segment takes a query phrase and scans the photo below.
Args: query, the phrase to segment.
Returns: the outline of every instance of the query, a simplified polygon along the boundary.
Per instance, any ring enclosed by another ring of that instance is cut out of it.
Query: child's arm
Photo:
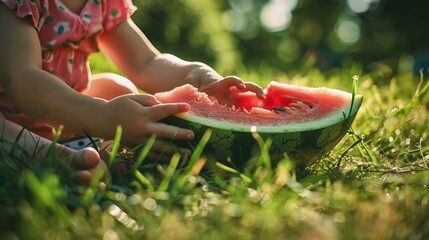
[[[243,83],[238,77],[223,77],[207,65],[199,62],[188,62],[168,54],[161,54],[150,42],[147,38],[129,18],[117,27],[108,32],[106,32],[100,37],[99,44],[102,51],[120,68],[122,72],[140,88],[149,93],[153,93],[168,90],[187,83],[191,84],[203,91],[215,96],[225,97],[225,90],[233,86],[244,91],[252,91],[262,98],[263,96],[262,90],[258,85],[251,83]]]
[[[3,6],[0,6],[0,51],[2,55],[0,59],[0,84],[3,89],[19,109],[31,117],[39,117],[53,125],[70,122],[66,119],[74,119],[76,125],[88,127],[84,120],[77,113],[91,118],[90,114],[93,109],[99,109],[104,102],[101,100],[94,100],[80,94],[69,87],[62,81],[53,75],[42,70],[41,49],[37,32],[27,19],[20,19]]]
[[[0,52],[2,56],[0,60],[0,85],[20,110],[28,115],[53,126],[64,125],[65,129],[77,134],[84,134],[84,130],[94,136],[109,138],[114,136],[116,125],[120,124],[123,128],[123,138],[126,142],[139,144],[148,136],[155,134],[160,138],[168,138],[189,139],[193,137],[192,131],[158,123],[164,117],[185,111],[190,107],[186,104],[160,104],[152,96],[139,94],[133,95],[128,95],[109,101],[89,97],[79,93],[68,86],[60,79],[42,69],[41,49],[37,33],[33,26],[25,19],[20,19],[4,6],[0,6]]]

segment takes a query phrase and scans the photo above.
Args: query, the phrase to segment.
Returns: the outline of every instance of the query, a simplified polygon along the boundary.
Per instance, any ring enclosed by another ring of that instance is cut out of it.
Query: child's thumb
[[[145,94],[133,94],[131,98],[142,105],[146,106],[150,106],[160,104],[162,103],[156,99],[153,95]]]

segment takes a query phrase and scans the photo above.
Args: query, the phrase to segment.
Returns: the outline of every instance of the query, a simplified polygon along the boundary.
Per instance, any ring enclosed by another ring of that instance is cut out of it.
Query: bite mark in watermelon
[[[314,161],[331,150],[343,137],[354,119],[362,102],[362,95],[355,95],[351,106],[353,95],[347,92],[328,88],[316,88],[286,84],[277,82],[271,82],[264,91],[267,99],[260,99],[252,92],[239,93],[233,101],[233,106],[221,105],[206,94],[198,91],[192,85],[185,85],[169,91],[155,94],[156,98],[163,103],[184,102],[190,104],[190,111],[165,119],[166,123],[193,130],[196,136],[195,140],[187,143],[178,141],[179,145],[195,146],[208,127],[212,129],[212,136],[205,148],[204,153],[212,156],[217,160],[222,161],[229,158],[239,166],[245,164],[253,155],[258,153],[260,149],[251,132],[256,132],[265,139],[271,137],[273,141],[270,150],[271,159],[275,161],[281,158],[286,154],[295,161],[297,165],[304,166]]]

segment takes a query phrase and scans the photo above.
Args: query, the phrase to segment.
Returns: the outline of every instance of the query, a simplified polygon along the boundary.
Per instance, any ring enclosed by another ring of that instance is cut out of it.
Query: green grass
[[[311,86],[327,86],[350,91],[354,88],[365,97],[363,105],[350,131],[330,154],[303,170],[296,170],[290,161],[284,160],[274,167],[267,162],[256,168],[249,168],[246,173],[218,164],[219,174],[207,176],[199,173],[200,166],[206,161],[200,150],[195,151],[188,165],[182,165],[175,155],[170,162],[163,165],[144,161],[153,137],[141,151],[136,151],[137,161],[128,175],[114,176],[114,180],[106,190],[99,190],[95,183],[88,187],[77,185],[58,173],[55,165],[49,163],[56,159],[47,159],[45,164],[34,163],[30,154],[20,161],[12,160],[7,153],[2,153],[0,164],[0,230],[0,239],[221,239],[425,239],[429,234],[429,192],[428,97],[429,82],[427,78],[413,76],[409,63],[404,61],[395,76],[386,78],[378,71],[362,74],[362,68],[358,65],[322,72],[310,67],[303,68],[301,73],[293,76],[277,75],[268,71],[244,72],[240,77],[263,84],[272,79]],[[94,65],[96,71],[113,70],[101,58]],[[353,75],[359,75],[359,84],[353,84]],[[269,140],[265,143],[261,140],[261,148],[269,146]],[[262,152],[262,160],[266,161],[268,157]],[[199,150],[206,143],[202,140]]]

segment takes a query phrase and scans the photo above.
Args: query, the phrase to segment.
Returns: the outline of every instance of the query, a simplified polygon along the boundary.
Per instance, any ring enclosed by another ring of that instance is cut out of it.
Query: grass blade
[[[359,78],[358,74],[353,76],[352,91],[352,96],[351,103],[348,116],[347,117],[347,118],[351,116],[354,104],[355,97],[356,95],[357,89]]]
[[[142,163],[147,156],[151,149],[155,141],[156,137],[155,135],[152,135],[148,140],[145,145],[143,149],[140,152],[136,160],[133,165],[133,169],[137,169]]]
[[[221,169],[227,172],[235,174],[238,174],[245,182],[250,183],[252,182],[252,179],[246,176],[245,174],[241,173],[237,170],[233,168],[227,166],[219,162],[216,162],[215,165]]]
[[[186,168],[185,167],[185,172],[186,174],[191,172],[195,164],[200,157],[205,146],[211,137],[212,129],[208,128],[201,139],[197,146],[193,152],[190,160]]]
[[[157,192],[166,192],[170,184],[176,169],[177,169],[178,164],[180,159],[180,154],[176,153],[177,154],[174,154],[166,171],[164,177],[157,190],[159,191]]]
[[[116,131],[113,144],[109,158],[109,162],[108,164],[110,168],[114,163],[115,163],[118,152],[119,149],[122,132],[122,128],[119,124],[116,129]]]
[[[144,176],[141,172],[136,169],[134,171],[134,175],[139,182],[143,185],[147,187],[149,190],[154,191],[155,189],[149,179]]]
[[[260,168],[260,166],[264,166],[264,169],[266,173],[267,180],[270,181],[272,180],[273,172],[269,150],[271,146],[272,142],[272,141],[271,137],[264,141],[264,140],[260,135],[256,133],[252,133],[253,136],[256,140],[258,144],[261,151],[258,162],[258,168]]]

